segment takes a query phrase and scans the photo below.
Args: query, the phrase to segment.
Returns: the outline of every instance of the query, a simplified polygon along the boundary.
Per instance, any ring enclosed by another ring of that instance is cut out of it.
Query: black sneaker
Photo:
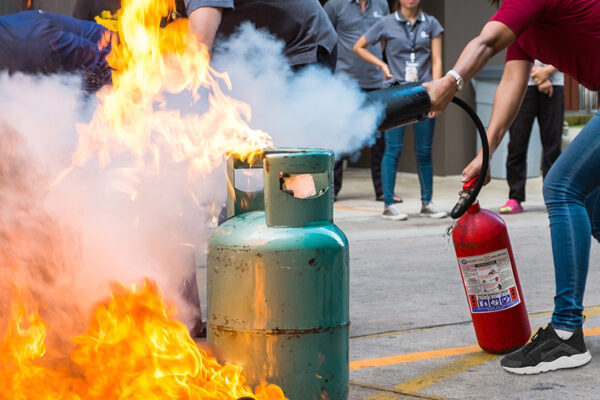
[[[582,326],[567,340],[561,340],[550,323],[546,328],[540,328],[533,337],[529,343],[520,349],[502,358],[501,362],[501,366],[509,372],[519,374],[535,374],[559,369],[572,368],[584,365],[591,360],[591,355],[587,350],[583,337]]]

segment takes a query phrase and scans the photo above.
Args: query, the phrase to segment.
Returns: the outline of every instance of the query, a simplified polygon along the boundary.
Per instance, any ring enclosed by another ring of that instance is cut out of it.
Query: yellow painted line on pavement
[[[364,400],[396,400],[398,393],[415,396],[420,394],[418,392],[432,385],[443,381],[469,369],[485,363],[499,357],[499,355],[486,353],[480,350],[478,346],[467,346],[427,352],[404,354],[406,361],[398,361],[401,362],[406,362],[414,356],[418,355],[417,359],[421,360],[428,359],[420,356],[429,353],[433,356],[439,356],[443,357],[441,350],[445,350],[448,355],[462,351],[466,351],[470,348],[474,348],[472,353],[460,359],[444,365],[412,379],[387,389],[389,391],[369,397]],[[583,330],[585,337],[591,337],[600,335],[600,327]]]
[[[467,346],[439,349],[421,352],[409,353],[395,355],[354,361],[350,361],[350,370],[355,370],[373,367],[378,367],[397,364],[417,361],[437,358],[441,358],[478,352],[482,351],[478,345]],[[587,318],[591,318],[600,314],[600,306],[593,306],[585,309],[585,314]],[[596,328],[584,329],[584,335],[587,337],[600,336],[600,327]],[[551,312],[530,314],[530,317],[547,315]],[[402,331],[387,334],[384,336],[396,335],[402,333]]]
[[[440,367],[432,370],[420,376],[393,387],[394,390],[405,392],[417,392],[436,383],[443,381],[460,373],[487,362],[499,356],[498,355],[481,352],[472,354]]]
[[[422,396],[427,399],[426,395],[420,395],[419,391],[434,384],[445,380],[460,373],[498,357],[497,355],[481,352],[469,355],[460,359],[442,366],[410,380],[390,388],[385,392],[374,395],[363,400],[396,400],[399,393],[415,397]]]
[[[591,337],[600,335],[600,327],[595,328],[585,329],[583,330],[584,334],[584,337]]]
[[[367,398],[369,399],[386,400],[397,400],[401,396],[400,398],[404,399],[408,398],[413,399],[438,400],[449,400],[444,397],[427,394],[415,393],[411,393],[403,391],[398,391],[391,388],[387,388],[377,385],[361,383],[353,381],[349,381],[350,385],[378,392],[378,393]]]
[[[353,337],[350,338],[351,341],[362,340],[367,340],[386,337],[409,334],[434,329],[443,329],[451,326],[469,324],[472,322],[470,321],[467,321],[454,324],[446,324],[437,326],[429,327],[425,327],[386,332],[369,334]],[[600,306],[593,306],[585,309],[584,312],[587,318],[592,318],[600,314]],[[531,318],[543,316],[552,314],[552,311],[546,311],[544,312],[530,313],[529,316]]]
[[[362,400],[387,400],[410,399],[415,399],[438,400],[446,400],[445,398],[436,396],[424,395],[419,394],[415,393],[399,392],[390,390],[368,397]]]
[[[361,208],[346,206],[335,205],[334,208],[335,209],[341,210],[356,211],[368,213],[377,213],[377,214],[381,213],[381,210],[375,210],[371,209]]]
[[[437,358],[442,358],[466,354],[482,352],[480,347],[476,345],[439,349],[421,352],[409,353],[355,361],[350,361],[350,370],[356,370],[365,368],[378,367],[403,363],[425,360]],[[584,329],[584,336],[588,337],[600,336],[600,327],[596,328]]]
[[[377,367],[396,364],[436,358],[441,358],[472,353],[481,351],[481,348],[477,344],[468,346],[449,348],[433,350],[421,352],[402,354],[356,361],[350,361],[350,370],[354,370],[372,367]]]
[[[443,381],[472,368],[497,358],[499,355],[491,354],[483,352],[478,345],[440,349],[422,352],[410,353],[350,362],[350,370],[355,370],[363,368],[375,367],[438,358],[467,354],[467,356],[446,364],[414,378],[365,399],[366,400],[397,400],[399,395],[416,398],[430,398],[418,392],[432,385]],[[600,314],[600,306],[585,308],[585,314],[588,319]],[[584,329],[585,337],[600,336],[600,327]],[[531,314],[529,316],[543,316],[551,313],[546,312]]]

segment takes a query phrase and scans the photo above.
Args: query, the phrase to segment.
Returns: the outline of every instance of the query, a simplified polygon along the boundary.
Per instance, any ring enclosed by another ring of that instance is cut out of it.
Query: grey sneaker
[[[392,205],[384,207],[384,212],[383,210],[382,218],[394,220],[405,220],[409,217],[406,213],[402,212],[396,204],[392,204]]]
[[[447,217],[447,213],[443,211],[441,211],[432,203],[434,202],[428,202],[430,203],[423,204],[421,210],[420,214],[422,217],[426,217],[438,219]]]

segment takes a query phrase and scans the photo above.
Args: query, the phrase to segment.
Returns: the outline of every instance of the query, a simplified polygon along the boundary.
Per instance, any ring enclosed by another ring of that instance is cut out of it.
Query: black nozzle
[[[382,131],[411,123],[425,120],[430,109],[430,98],[425,88],[419,84],[413,83],[409,83],[373,91],[366,93],[368,101],[372,103],[380,103],[384,105],[385,109],[384,119],[380,123],[378,129]]]
[[[408,83],[366,93],[368,101],[373,104],[380,103],[385,106],[385,114],[383,119],[380,123],[378,129],[382,131],[426,119],[431,107],[431,101],[426,89],[421,85],[414,83]],[[451,212],[451,217],[456,219],[462,216],[475,201],[485,180],[489,165],[489,148],[485,128],[480,119],[472,108],[461,99],[454,97],[452,101],[464,110],[474,121],[481,139],[483,156],[482,164],[480,173],[473,185],[467,190],[462,191],[458,202]]]
[[[236,399],[238,400],[255,400],[254,398],[250,397],[242,397],[240,398]]]
[[[473,190],[465,190],[460,192],[459,199],[455,206],[453,208],[450,215],[454,219],[460,218],[470,207],[476,199],[476,195],[474,196]]]

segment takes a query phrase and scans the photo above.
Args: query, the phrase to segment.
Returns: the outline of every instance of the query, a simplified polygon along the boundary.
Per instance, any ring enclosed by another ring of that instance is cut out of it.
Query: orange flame
[[[108,61],[113,69],[113,85],[102,90],[98,95],[100,103],[91,122],[79,126],[80,141],[73,157],[73,166],[82,166],[94,153],[98,156],[102,165],[107,165],[114,156],[127,152],[136,158],[136,167],[141,168],[151,159],[153,168],[158,169],[162,157],[177,163],[188,162],[190,174],[203,174],[211,171],[222,162],[225,154],[234,154],[243,159],[255,157],[264,148],[272,145],[271,138],[264,132],[250,128],[251,111],[249,105],[225,95],[221,86],[231,87],[228,75],[214,70],[209,65],[209,51],[188,29],[188,19],[179,19],[162,28],[160,26],[166,16],[170,15],[175,6],[175,0],[124,0],[119,16],[120,43],[114,43]],[[190,92],[195,105],[200,98],[199,89],[208,92],[209,110],[201,114],[193,113],[182,114],[179,110],[169,108],[164,94]]]
[[[175,308],[164,302],[157,285],[147,280],[141,287],[113,284],[111,299],[97,306],[87,333],[72,339],[77,346],[68,363],[50,368],[43,366],[44,343],[46,328],[36,311],[29,312],[21,298],[13,306],[13,317],[7,334],[0,346],[0,399],[55,399],[108,400],[112,399],[201,400],[233,400],[247,395],[258,400],[286,400],[282,390],[274,385],[261,384],[254,393],[246,384],[241,367],[233,365],[220,365],[217,360],[195,344],[184,325],[174,319]]]
[[[112,43],[113,35],[109,30],[105,31],[101,38],[97,44],[98,51],[103,49],[106,48]]]

